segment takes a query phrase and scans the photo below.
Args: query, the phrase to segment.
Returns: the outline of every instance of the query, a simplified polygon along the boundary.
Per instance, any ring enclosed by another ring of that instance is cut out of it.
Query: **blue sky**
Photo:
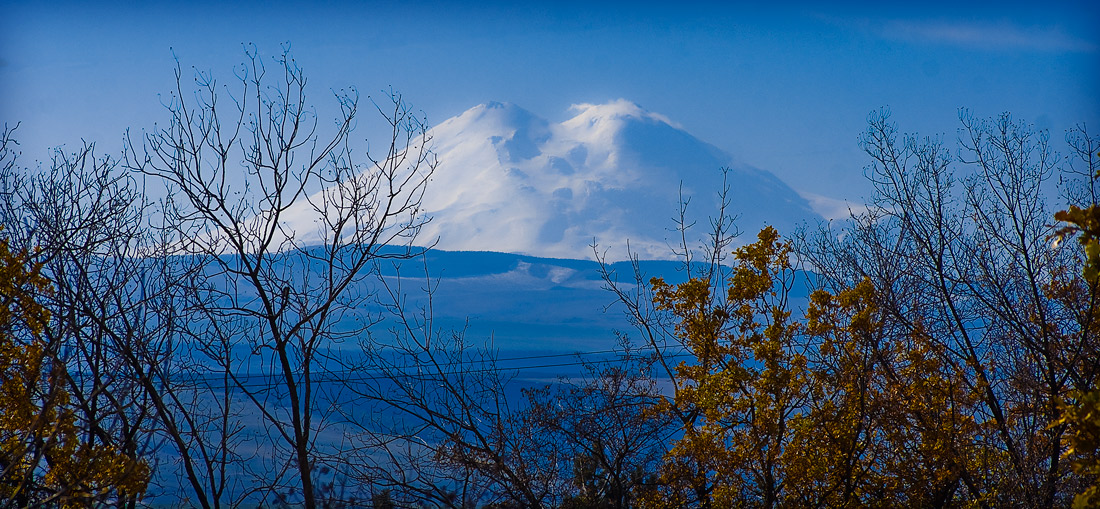
[[[903,7],[850,3],[610,3],[496,4],[363,2],[279,3],[1,3],[0,8],[0,123],[22,122],[18,133],[25,159],[46,159],[48,147],[96,140],[102,152],[118,152],[125,128],[141,131],[166,118],[157,96],[173,89],[173,52],[188,72],[192,65],[230,80],[232,66],[243,61],[242,43],[255,43],[263,54],[272,55],[287,41],[309,77],[315,103],[328,104],[329,90],[354,85],[366,95],[393,87],[436,124],[484,101],[511,101],[551,120],[566,119],[570,104],[626,98],[677,121],[689,132],[733,154],[737,160],[772,171],[800,191],[859,201],[869,190],[861,174],[866,160],[856,144],[870,111],[889,106],[903,131],[955,136],[959,106],[983,117],[1006,111],[1048,129],[1056,142],[1078,121],[1100,132],[1100,9],[1095,2],[922,2]]]

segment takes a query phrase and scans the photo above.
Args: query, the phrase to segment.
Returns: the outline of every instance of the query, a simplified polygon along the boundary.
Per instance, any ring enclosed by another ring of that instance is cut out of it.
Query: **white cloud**
[[[1059,27],[1025,27],[1005,22],[999,23],[974,23],[938,21],[891,20],[872,24],[877,25],[879,33],[886,38],[954,45],[982,49],[1018,49],[1059,52],[1095,52],[1098,48],[1095,42],[1079,38],[1067,33]]]
[[[829,197],[803,191],[798,192],[810,205],[814,212],[828,220],[842,220],[867,213],[868,209],[867,205]]]

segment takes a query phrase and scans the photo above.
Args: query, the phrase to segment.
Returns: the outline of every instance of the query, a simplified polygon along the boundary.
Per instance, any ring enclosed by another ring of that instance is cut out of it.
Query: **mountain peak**
[[[491,101],[476,106],[467,110],[458,116],[445,121],[436,128],[449,124],[460,124],[464,127],[474,123],[486,123],[495,124],[499,127],[505,128],[510,127],[523,127],[533,122],[545,124],[546,122],[529,111],[512,103]]]
[[[630,119],[663,123],[677,129],[682,129],[682,126],[663,115],[649,111],[634,102],[622,98],[602,104],[581,103],[571,105],[569,111],[575,113],[574,117],[563,124],[571,124],[592,123],[601,121]]]
[[[625,259],[627,244],[645,259],[669,258],[667,238],[670,218],[679,211],[680,191],[693,198],[694,212],[705,218],[722,182],[721,168],[730,166],[731,156],[691,135],[670,119],[622,98],[603,104],[578,104],[571,107],[574,117],[554,124],[512,103],[486,102],[440,124],[432,130],[433,148],[440,163],[424,196],[423,209],[434,218],[421,232],[420,241],[450,251],[497,251],[561,258],[593,258],[592,244],[611,249],[609,259]],[[741,229],[751,233],[766,223],[786,227],[815,216],[804,199],[768,172],[741,166],[730,171],[736,213],[742,213]]]
[[[623,260],[634,254],[643,259],[667,259],[673,257],[669,245],[679,245],[679,235],[671,231],[682,200],[691,198],[690,215],[701,225],[718,209],[717,194],[725,177],[730,188],[730,213],[740,216],[737,225],[751,240],[752,234],[768,223],[786,233],[805,220],[820,219],[806,200],[770,172],[743,165],[731,165],[732,156],[684,131],[670,120],[624,99],[598,105],[574,105],[575,116],[561,123],[550,122],[514,104],[499,102],[482,103],[432,128],[432,147],[439,163],[424,194],[420,209],[433,219],[421,229],[417,242],[449,251],[492,251],[552,258],[592,259],[594,243],[608,261]],[[287,227],[307,243],[324,222],[304,208],[287,221]],[[696,230],[688,241],[700,247],[708,232]]]

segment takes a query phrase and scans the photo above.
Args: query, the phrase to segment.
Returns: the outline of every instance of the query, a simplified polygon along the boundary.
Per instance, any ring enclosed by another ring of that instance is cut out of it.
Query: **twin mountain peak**
[[[751,243],[759,229],[770,224],[788,233],[799,223],[821,219],[806,200],[772,173],[736,162],[729,154],[691,135],[667,117],[646,110],[629,101],[619,100],[603,104],[580,104],[570,107],[572,117],[556,124],[513,104],[494,102],[478,105],[431,128],[431,148],[439,163],[426,190],[421,209],[433,218],[421,231],[416,242],[449,251],[493,251],[553,258],[593,259],[593,245],[610,260],[625,260],[629,249],[643,259],[667,259],[673,256],[669,246],[679,244],[680,236],[673,231],[682,199],[690,199],[689,218],[697,221],[692,243],[704,240],[709,216],[717,214],[724,167],[729,169],[725,178],[730,188],[731,213],[738,216],[737,227],[746,234],[740,239]]]

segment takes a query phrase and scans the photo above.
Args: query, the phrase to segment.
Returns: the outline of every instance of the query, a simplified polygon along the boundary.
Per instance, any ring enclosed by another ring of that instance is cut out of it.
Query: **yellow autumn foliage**
[[[49,311],[35,301],[34,294],[49,291],[49,283],[40,273],[40,267],[29,263],[27,253],[12,253],[6,241],[0,239],[0,498],[19,506],[54,505],[64,507],[84,507],[96,501],[144,493],[151,472],[145,462],[126,456],[108,445],[87,442],[81,439],[75,416],[61,377],[64,367],[51,356],[41,334],[50,317]]]
[[[980,460],[972,438],[983,431],[971,416],[976,399],[971,390],[959,383],[961,373],[941,361],[934,344],[920,327],[900,335],[886,330],[873,285],[867,279],[834,295],[821,289],[812,294],[803,320],[794,320],[787,303],[793,274],[789,247],[771,227],[760,232],[757,242],[737,249],[726,295],[714,299],[709,282],[695,279],[673,286],[658,278],[652,281],[657,309],[669,311],[679,320],[675,329],[692,360],[679,364],[676,398],[667,404],[681,412],[700,416],[693,426],[686,428],[667,457],[661,473],[662,488],[644,501],[649,507],[784,507],[929,506],[950,503],[970,464]]]

